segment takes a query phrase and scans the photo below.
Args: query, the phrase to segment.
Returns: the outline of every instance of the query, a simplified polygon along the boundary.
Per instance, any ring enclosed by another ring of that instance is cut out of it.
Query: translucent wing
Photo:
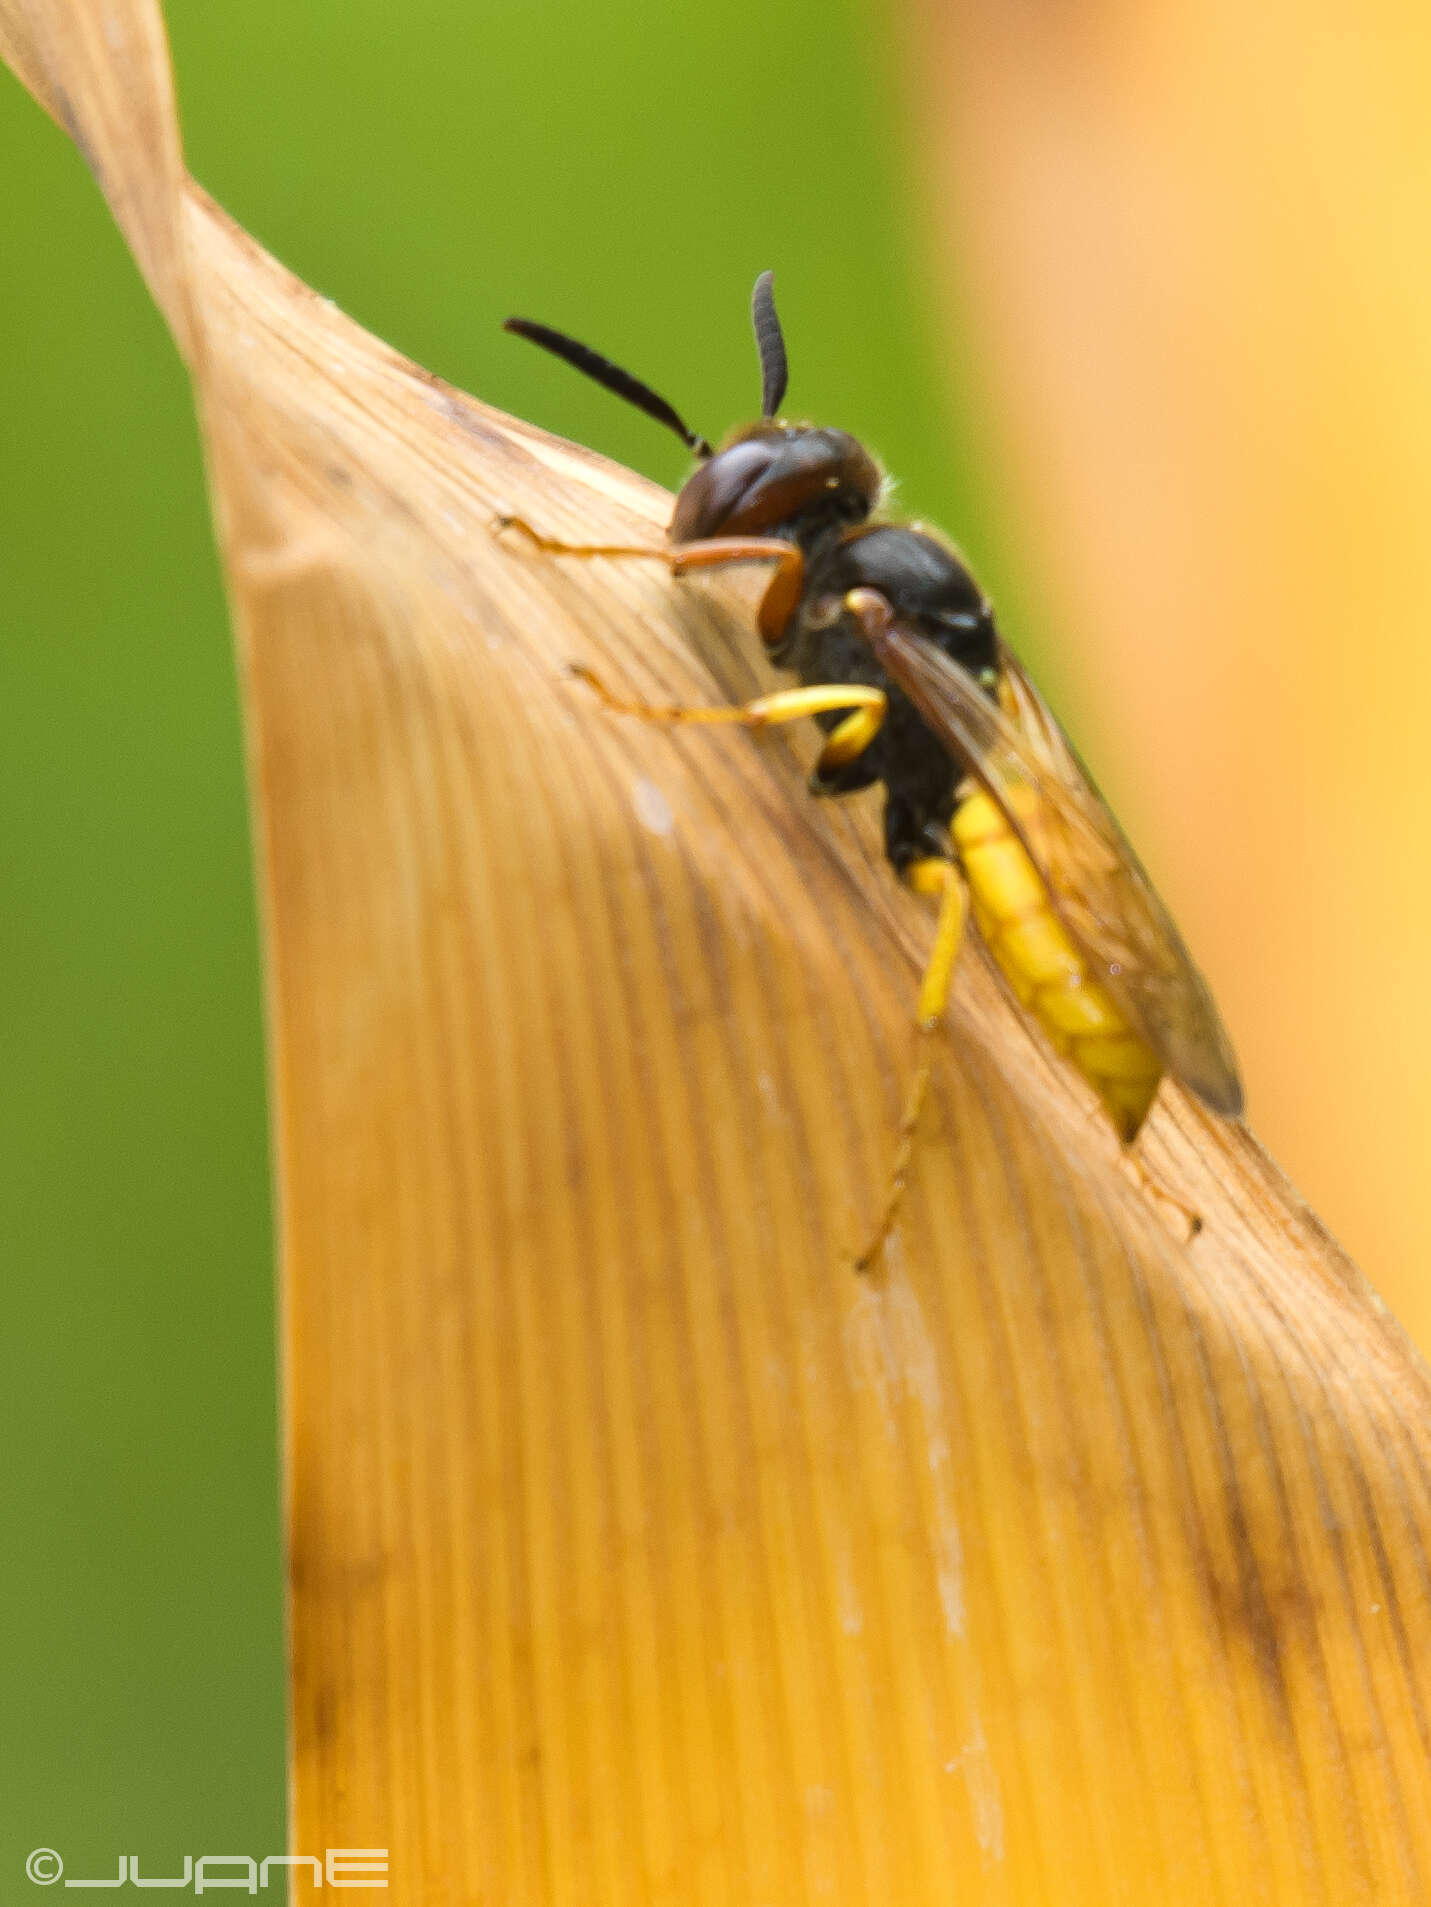
[[[869,605],[860,619],[877,657],[934,731],[971,772],[1000,809],[1046,883],[1056,912],[1091,971],[1170,1072],[1217,1113],[1236,1118],[1242,1111],[1242,1091],[1231,1046],[1209,992],[1166,909],[1059,725],[1015,656],[1000,646],[1000,705],[996,705],[970,673],[926,639],[894,622],[880,598],[882,614]]]

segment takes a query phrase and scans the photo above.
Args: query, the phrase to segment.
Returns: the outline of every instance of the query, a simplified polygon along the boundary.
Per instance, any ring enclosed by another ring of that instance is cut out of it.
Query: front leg
[[[757,617],[761,638],[767,647],[777,647],[784,638],[801,599],[804,583],[804,558],[798,546],[776,538],[716,538],[659,546],[571,544],[541,533],[519,516],[504,514],[494,520],[495,531],[514,530],[544,554],[582,558],[644,558],[664,562],[677,577],[692,571],[745,562],[772,562],[776,567],[761,601]]]

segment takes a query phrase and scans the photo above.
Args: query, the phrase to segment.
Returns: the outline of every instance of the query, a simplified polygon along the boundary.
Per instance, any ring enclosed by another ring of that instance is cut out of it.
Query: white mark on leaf
[[[659,787],[646,777],[635,782],[632,792],[633,803],[638,820],[648,832],[662,836],[672,833],[674,819],[668,801]]]

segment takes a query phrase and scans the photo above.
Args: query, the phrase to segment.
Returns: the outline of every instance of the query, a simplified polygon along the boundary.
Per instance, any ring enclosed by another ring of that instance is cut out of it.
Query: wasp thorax
[[[738,433],[695,472],[680,492],[670,528],[671,541],[681,543],[723,535],[760,535],[782,529],[858,523],[869,515],[878,495],[882,478],[873,460],[852,435],[835,429],[763,421]]]

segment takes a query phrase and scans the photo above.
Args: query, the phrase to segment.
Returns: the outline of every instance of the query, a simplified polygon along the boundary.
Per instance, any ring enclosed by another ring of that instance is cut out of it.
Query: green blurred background
[[[188,390],[177,356],[73,146],[8,78],[0,83],[0,418],[0,602],[0,887],[3,942],[0,1245],[9,1300],[1,1380],[6,1568],[0,1578],[0,1899],[29,1898],[22,1861],[38,1845],[60,1849],[70,1875],[112,1875],[120,1852],[163,1875],[187,1852],[275,1852],[284,1845],[282,1627],[271,1244],[258,969],[234,676]],[[198,180],[288,265],[376,332],[455,383],[676,484],[684,453],[657,428],[498,328],[512,310],[563,326],[627,362],[713,437],[757,408],[758,380],[745,306],[755,272],[773,265],[793,358],[790,408],[861,433],[901,477],[900,504],[953,530],[1008,609],[1014,595],[965,434],[943,395],[959,345],[937,321],[890,21],[879,7],[783,0],[585,6],[578,0],[432,0],[401,10],[369,0],[253,0],[225,7],[173,0],[169,20],[189,163]]]

